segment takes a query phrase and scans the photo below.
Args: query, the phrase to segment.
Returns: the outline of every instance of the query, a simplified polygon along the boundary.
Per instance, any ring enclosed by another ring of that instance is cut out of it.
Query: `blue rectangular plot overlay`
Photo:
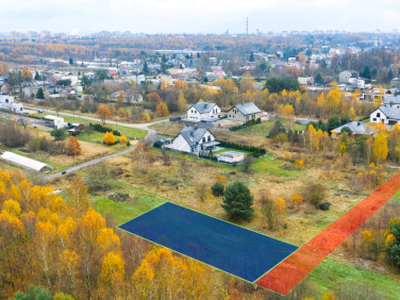
[[[130,221],[119,226],[121,229],[163,246],[248,281],[253,282],[299,248],[298,247],[217,219],[171,203],[166,203]]]

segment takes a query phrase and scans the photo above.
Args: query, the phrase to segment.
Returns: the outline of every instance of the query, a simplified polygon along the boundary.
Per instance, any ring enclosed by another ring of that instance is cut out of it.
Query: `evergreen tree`
[[[224,194],[224,185],[222,183],[216,182],[211,188],[212,194],[217,197],[225,195]]]
[[[72,65],[73,65],[73,59],[71,56],[69,59],[69,64]]]
[[[250,220],[252,217],[254,211],[252,207],[253,201],[253,197],[250,193],[250,189],[243,184],[244,183],[239,182],[235,182],[227,187],[225,191],[225,197],[223,201],[225,203],[220,206],[227,212],[229,218],[236,220]]]
[[[149,68],[147,62],[145,62],[143,66],[143,70],[144,74],[147,74],[145,75],[149,74]]]
[[[37,286],[33,285],[30,285],[26,294],[24,292],[20,291],[16,292],[14,296],[14,298],[9,298],[12,300],[53,300],[54,298],[51,293],[51,292],[39,285]]]
[[[315,83],[318,84],[323,84],[324,82],[324,81],[320,73],[318,73],[315,78]]]
[[[334,129],[340,126],[340,121],[337,115],[334,115],[332,116],[328,119],[327,127],[328,131],[329,132]]]
[[[363,72],[362,72],[361,76],[368,79],[371,79],[371,73],[370,69],[368,65],[367,64],[364,68]]]
[[[40,76],[38,72],[36,70],[34,79],[35,81],[40,80]]]
[[[252,62],[254,62],[255,58],[254,60],[254,55],[253,50],[250,55],[249,61]]]
[[[37,99],[41,99],[43,100],[45,98],[44,93],[42,88],[39,88],[37,92],[36,97]]]

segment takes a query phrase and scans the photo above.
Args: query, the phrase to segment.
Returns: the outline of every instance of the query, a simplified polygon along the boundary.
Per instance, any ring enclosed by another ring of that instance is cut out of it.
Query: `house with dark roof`
[[[198,103],[190,107],[187,111],[187,119],[188,121],[199,122],[203,120],[205,121],[209,121],[218,120],[221,116],[222,118],[221,109],[218,105],[214,103],[202,102],[198,102]]]
[[[382,106],[373,111],[370,115],[370,122],[373,123],[382,123],[388,125],[393,125],[400,122],[400,108],[387,106]]]
[[[189,126],[185,126],[179,134],[172,140],[170,144],[164,146],[164,148],[181,152],[193,153],[198,155],[202,151],[208,152],[214,150],[212,149],[220,143],[215,140],[215,137],[208,129]]]
[[[254,103],[250,102],[251,103],[246,103],[233,106],[228,112],[228,120],[238,121],[245,122],[252,120],[257,120],[255,119],[261,118],[261,111]]]

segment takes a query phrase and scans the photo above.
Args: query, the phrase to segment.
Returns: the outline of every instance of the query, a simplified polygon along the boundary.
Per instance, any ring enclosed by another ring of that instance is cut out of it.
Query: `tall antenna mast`
[[[246,19],[246,35],[248,35],[248,16]]]

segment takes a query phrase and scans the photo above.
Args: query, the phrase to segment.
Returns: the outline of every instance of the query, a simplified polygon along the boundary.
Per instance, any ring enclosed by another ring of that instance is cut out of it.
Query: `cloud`
[[[229,28],[232,33],[244,32],[246,17],[249,17],[249,30],[254,33],[257,28],[263,31],[334,29],[352,31],[372,31],[378,28],[384,31],[390,31],[394,28],[398,28],[397,21],[400,17],[400,1],[388,0],[375,1],[367,0],[354,0],[350,1],[342,0],[331,1],[311,0],[218,0],[145,0],[42,0],[2,0],[2,8],[0,12],[0,17],[3,31],[49,30],[55,32],[76,32],[86,33],[104,30],[114,30],[151,33],[209,33],[220,33]]]

